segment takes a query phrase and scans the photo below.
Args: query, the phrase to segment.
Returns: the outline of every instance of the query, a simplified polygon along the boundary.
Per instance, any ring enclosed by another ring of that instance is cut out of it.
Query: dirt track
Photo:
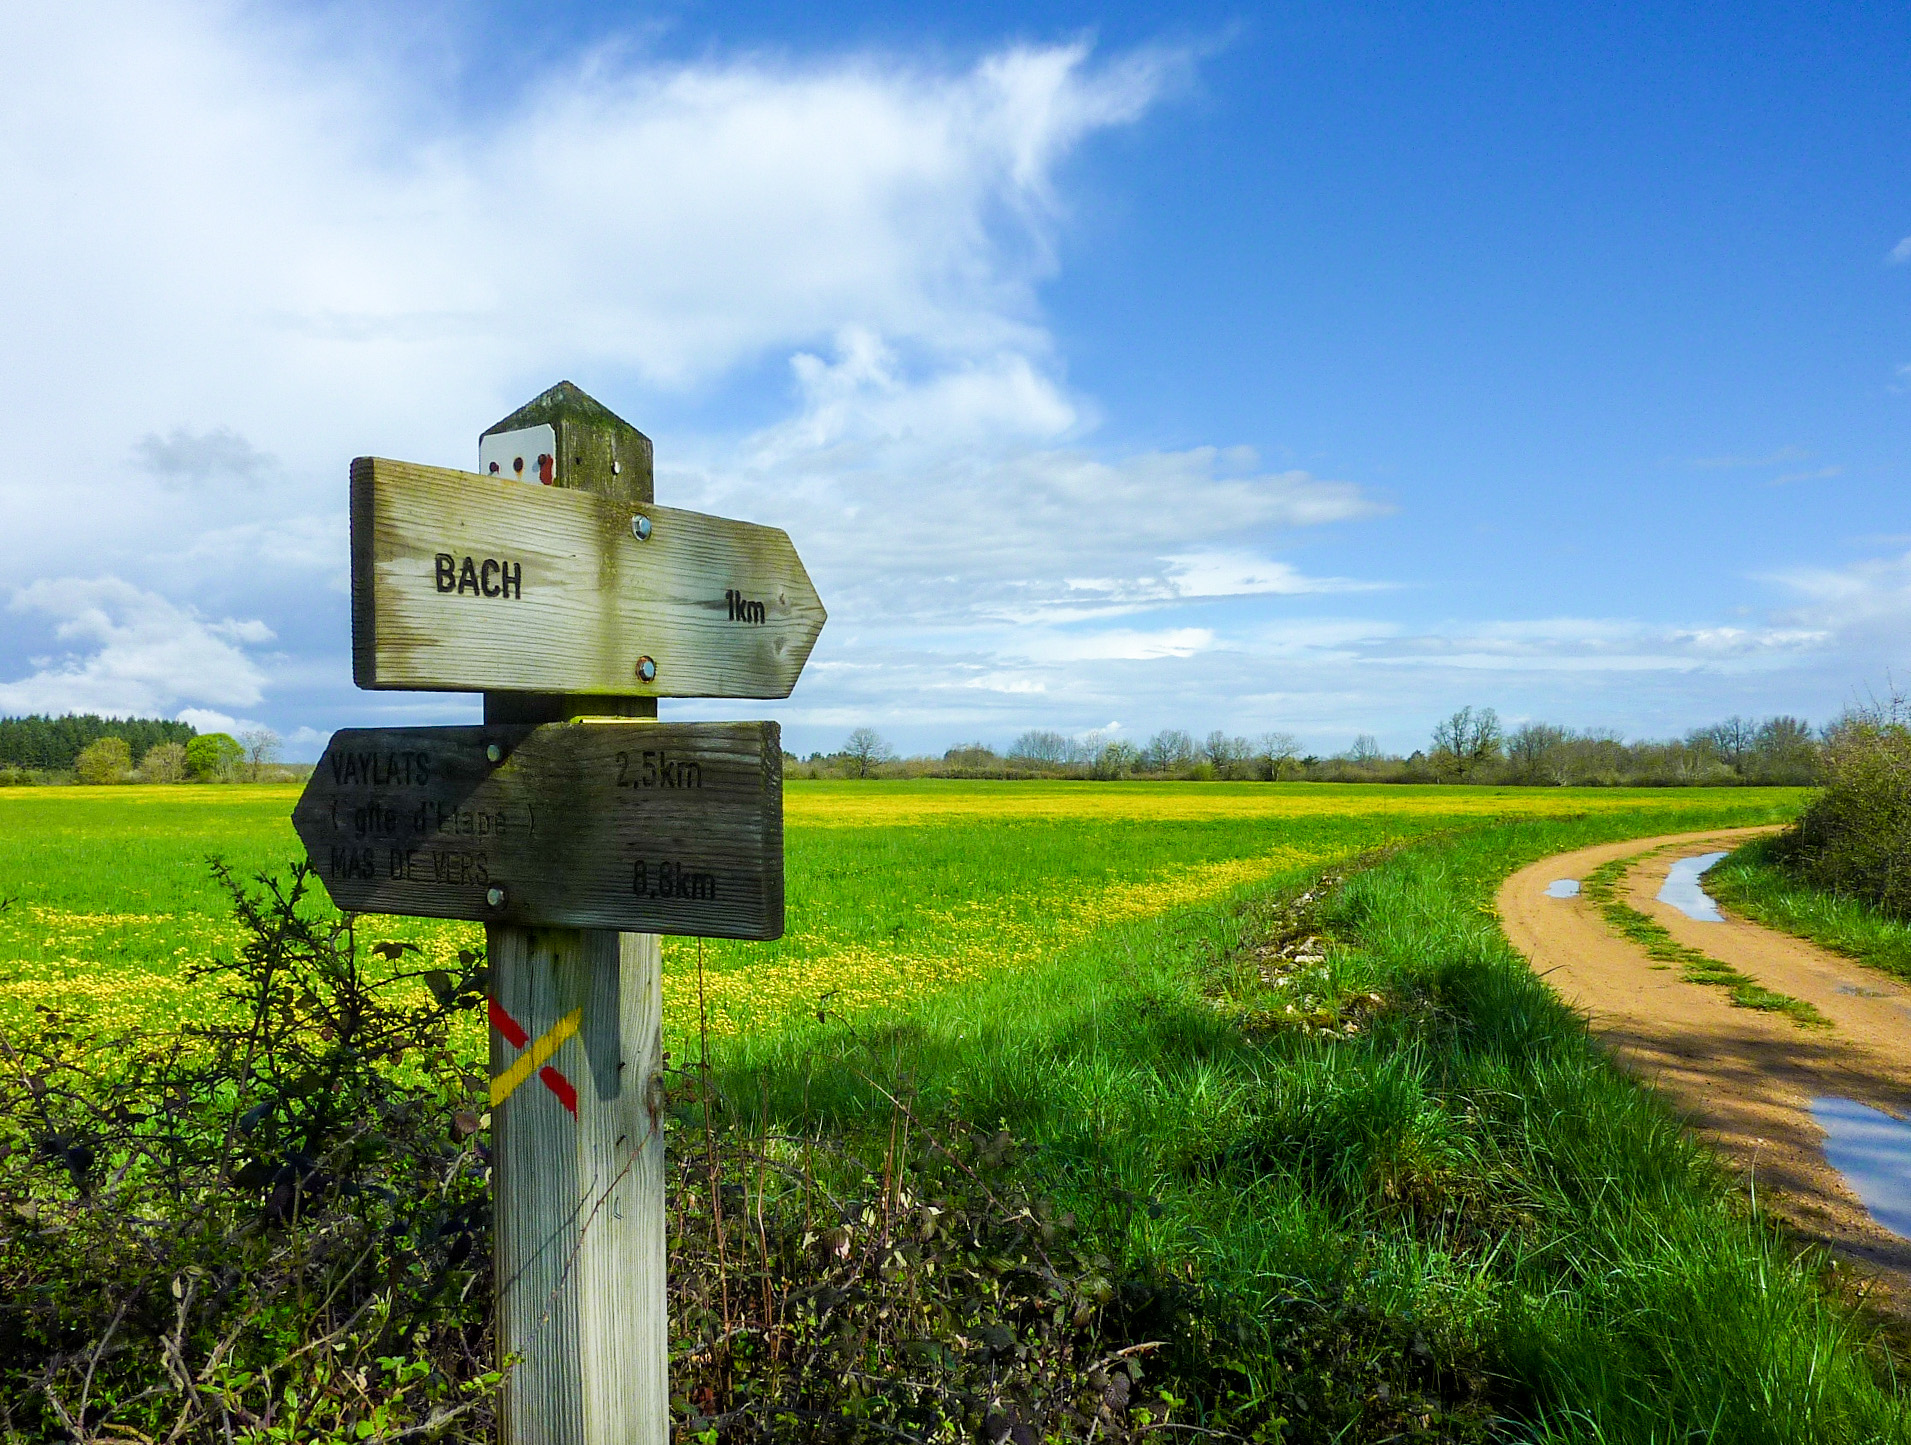
[[[1650,1082],[1746,1177],[1766,1208],[1800,1233],[1877,1272],[1893,1311],[1911,1314],[1911,1243],[1877,1226],[1822,1154],[1823,1135],[1807,1109],[1812,1097],[1844,1096],[1903,1117],[1911,1116],[1911,987],[1798,939],[1729,916],[1724,923],[1701,923],[1654,899],[1674,860],[1734,846],[1766,829],[1738,829],[1641,839],[1556,855],[1512,875],[1498,892],[1497,907],[1508,937],[1567,1001],[1588,1015],[1594,1034],[1612,1048],[1622,1067]],[[1662,923],[1679,941],[1735,966],[1767,987],[1811,1002],[1833,1023],[1831,1029],[1803,1028],[1784,1015],[1733,1007],[1724,989],[1691,983],[1612,931],[1583,897],[1551,898],[1544,891],[1556,879],[1580,879],[1603,863],[1644,853],[1619,896]]]

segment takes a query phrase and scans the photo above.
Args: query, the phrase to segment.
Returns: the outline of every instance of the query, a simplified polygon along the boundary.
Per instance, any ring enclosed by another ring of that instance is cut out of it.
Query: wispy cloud
[[[1752,455],[1726,455],[1691,459],[1689,465],[1697,469],[1722,470],[1761,469],[1805,461],[1811,454],[1804,448],[1787,445],[1766,454]]]
[[[1911,236],[1907,236],[1899,241],[1889,252],[1886,259],[1889,264],[1904,264],[1911,261]]]
[[[182,703],[251,706],[262,701],[267,674],[247,650],[273,640],[272,630],[254,619],[208,619],[115,577],[43,579],[17,591],[10,606],[16,614],[38,614],[53,620],[55,639],[70,646],[65,653],[33,659],[31,676],[0,684],[0,712],[90,711],[119,714],[169,714]]]

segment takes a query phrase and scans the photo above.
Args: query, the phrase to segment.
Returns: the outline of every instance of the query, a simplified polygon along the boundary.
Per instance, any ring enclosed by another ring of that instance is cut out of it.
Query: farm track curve
[[[1497,893],[1496,904],[1506,935],[1556,991],[1583,1016],[1623,1069],[1651,1084],[1751,1187],[1763,1207],[1806,1240],[1821,1244],[1876,1281],[1872,1302],[1901,1317],[1911,1317],[1911,1243],[1879,1226],[1824,1156],[1824,1135],[1808,1109],[1813,1098],[1837,1096],[1911,1118],[1911,988],[1852,960],[1728,914],[1724,922],[1698,922],[1655,898],[1674,860],[1731,847],[1771,829],[1739,828],[1637,839],[1552,856],[1512,874]],[[1765,987],[1807,1001],[1831,1022],[1829,1028],[1802,1027],[1784,1014],[1735,1007],[1724,989],[1691,982],[1612,929],[1586,897],[1548,897],[1546,887],[1621,858],[1634,859],[1616,896],[1664,926],[1679,942],[1732,965]]]

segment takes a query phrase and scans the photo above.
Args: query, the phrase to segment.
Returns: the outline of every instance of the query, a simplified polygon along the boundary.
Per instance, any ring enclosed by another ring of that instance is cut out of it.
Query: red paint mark
[[[525,1031],[494,998],[488,998],[488,1007],[490,1023],[514,1048],[521,1049],[528,1043],[529,1037]]]
[[[540,482],[544,485],[551,485],[554,481],[554,457],[548,454],[540,454],[537,460]]]
[[[574,1118],[577,1114],[577,1092],[565,1076],[549,1065],[540,1070],[540,1079]]]

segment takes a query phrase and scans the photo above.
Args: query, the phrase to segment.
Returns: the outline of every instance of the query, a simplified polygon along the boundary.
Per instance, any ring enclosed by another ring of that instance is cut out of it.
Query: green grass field
[[[1173,1305],[1173,1332],[1148,1369],[1190,1427],[1221,1420],[1262,1441],[1437,1439],[1774,1442],[1906,1440],[1907,1422],[1882,1335],[1823,1288],[1821,1259],[1795,1254],[1647,1091],[1619,1075],[1499,933],[1490,904],[1497,882],[1526,861],[1606,840],[1789,818],[1801,795],[1763,790],[1492,790],[1300,785],[793,783],[788,792],[789,934],[778,944],[703,947],[715,1074],[736,1113],[793,1135],[882,1141],[900,1097],[1021,1139],[1029,1175],[1077,1216],[1115,1274]],[[44,1002],[157,1023],[185,1008],[182,964],[229,941],[221,900],[199,860],[215,850],[246,870],[290,861],[289,790],[99,789],[0,794],[0,980],[0,1016]],[[666,1022],[680,1058],[698,1036],[696,943],[675,939],[666,948]],[[469,926],[379,920],[373,932],[449,949],[477,936]],[[1342,878],[1308,904],[1295,899],[1325,872]]]
[[[1649,831],[1767,818],[1792,809],[1791,791],[1543,790],[1263,784],[861,783],[791,781],[786,792],[788,934],[774,945],[712,942],[703,949],[712,1031],[723,1036],[805,1016],[823,996],[838,1013],[911,1007],[922,995],[1004,970],[1037,969],[1059,951],[1110,925],[1166,913],[1269,878],[1290,877],[1373,848],[1498,817],[1559,818],[1582,814]],[[0,790],[0,898],[13,900],[0,919],[0,1020],[36,1004],[78,1009],[111,1026],[170,1021],[201,1005],[184,986],[185,966],[235,944],[227,902],[205,865],[209,854],[225,858],[241,875],[288,869],[299,849],[289,821],[295,787],[27,788]],[[478,925],[381,918],[367,925],[371,936],[415,940],[442,957],[482,940]],[[696,1005],[696,944],[675,939],[666,944],[666,1019],[678,1030]]]

